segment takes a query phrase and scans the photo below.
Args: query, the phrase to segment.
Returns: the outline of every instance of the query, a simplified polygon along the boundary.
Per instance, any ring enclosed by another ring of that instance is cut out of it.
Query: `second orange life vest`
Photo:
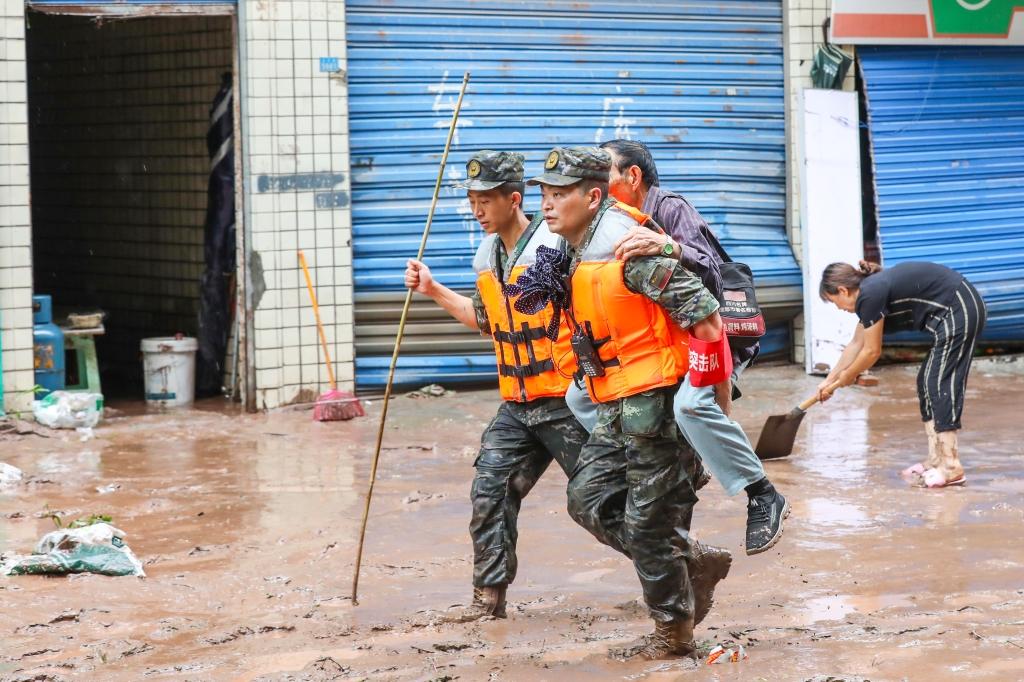
[[[504,295],[499,277],[498,236],[488,236],[480,247],[474,265],[477,272],[477,287],[487,312],[498,367],[499,389],[503,399],[516,402],[526,402],[540,398],[564,396],[576,368],[569,341],[569,331],[563,321],[556,342],[547,338],[545,332],[553,316],[553,310],[550,304],[538,313],[529,316],[515,309],[513,301]],[[503,274],[507,283],[514,283],[535,259],[537,247],[541,245],[556,247],[559,238],[548,230],[546,224],[535,221],[527,229],[533,231],[525,248],[512,265],[510,273]]]

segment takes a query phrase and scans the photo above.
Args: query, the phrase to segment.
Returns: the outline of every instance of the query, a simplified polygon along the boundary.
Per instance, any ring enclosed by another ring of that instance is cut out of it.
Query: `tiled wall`
[[[25,36],[24,1],[6,0],[0,3],[0,346],[2,350],[3,406],[9,412],[28,409],[34,380],[32,346],[32,319],[31,306],[32,282],[29,195],[28,134],[25,74]]]
[[[228,17],[162,17],[98,23],[87,17],[33,15],[28,37],[33,232],[36,292],[52,294],[55,308],[100,309],[107,311],[107,334],[98,341],[101,366],[114,376],[142,386],[138,343],[144,337],[196,333],[200,277],[204,268],[203,239],[209,165],[206,143],[210,105],[220,86],[222,74],[232,72],[232,19]]]
[[[244,55],[244,149],[248,160],[247,195],[253,257],[249,266],[256,301],[254,321],[256,408],[311,401],[328,386],[326,368],[297,255],[298,248],[305,252],[316,289],[331,354],[341,388],[353,387],[352,279],[347,86],[345,79],[345,3],[335,0],[276,2],[242,0]],[[336,62],[321,63],[321,58],[335,58]]]
[[[812,87],[810,73],[815,53],[822,42],[822,22],[829,16],[832,0],[788,0],[785,4],[787,31],[787,74],[788,80],[787,107],[789,130],[787,143],[788,201],[788,231],[798,263],[802,258],[802,240],[800,222],[799,160],[797,156],[797,141],[799,137],[798,94],[801,89]],[[801,314],[793,323],[793,360],[798,363],[803,363],[804,342],[804,329],[803,318]],[[843,90],[854,90],[854,65],[849,69],[843,84]],[[849,54],[854,55],[853,46],[840,46]]]

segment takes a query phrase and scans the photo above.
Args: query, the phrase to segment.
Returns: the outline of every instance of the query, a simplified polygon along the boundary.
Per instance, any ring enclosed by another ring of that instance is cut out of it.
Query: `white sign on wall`
[[[857,321],[855,316],[821,300],[818,292],[822,272],[829,263],[840,261],[855,264],[863,257],[863,234],[861,204],[860,144],[857,93],[834,90],[804,89],[801,93],[799,110],[801,135],[798,142],[798,161],[800,165],[801,222],[803,253],[803,264],[806,371],[810,374],[827,374],[836,363],[845,345],[852,337]]]

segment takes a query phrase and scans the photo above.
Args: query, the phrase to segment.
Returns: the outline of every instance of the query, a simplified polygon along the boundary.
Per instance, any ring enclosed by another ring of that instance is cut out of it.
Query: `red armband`
[[[692,386],[697,387],[704,387],[721,383],[730,377],[733,369],[732,356],[724,330],[719,339],[713,342],[703,341],[691,335],[689,341],[689,379]]]

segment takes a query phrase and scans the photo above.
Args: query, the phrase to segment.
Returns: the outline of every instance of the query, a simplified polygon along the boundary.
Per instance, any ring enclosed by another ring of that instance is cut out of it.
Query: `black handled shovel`
[[[785,457],[791,454],[798,429],[808,409],[819,401],[817,393],[801,403],[787,414],[769,416],[763,428],[756,447],[755,452],[760,460],[766,460]],[[838,381],[829,387],[831,392],[836,390],[840,385]]]

